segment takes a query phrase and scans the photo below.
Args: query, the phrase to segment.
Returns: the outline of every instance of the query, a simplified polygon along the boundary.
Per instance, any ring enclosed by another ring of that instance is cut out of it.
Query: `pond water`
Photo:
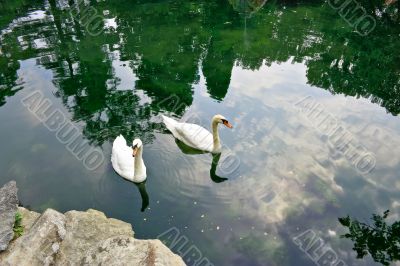
[[[380,25],[366,37],[360,36],[329,5],[304,2],[271,3],[262,1],[92,1],[90,14],[98,16],[92,22],[82,14],[84,5],[65,1],[20,1],[0,4],[0,121],[1,125],[0,185],[12,179],[17,181],[21,203],[37,212],[51,207],[59,211],[98,209],[108,216],[132,223],[137,238],[155,238],[172,228],[199,250],[202,256],[215,265],[313,265],[314,261],[293,242],[293,238],[310,229],[347,265],[376,265],[371,258],[357,260],[350,241],[339,236],[347,231],[338,223],[338,218],[348,215],[367,221],[372,214],[390,209],[392,220],[400,219],[400,182],[398,178],[400,167],[400,121],[397,115],[400,110],[399,28]],[[224,146],[219,162],[209,154],[197,154],[176,141],[160,122],[160,114],[198,123],[208,128],[212,115],[221,113],[233,124],[234,129],[221,128],[220,133]],[[79,132],[78,143],[88,142],[92,150],[100,150],[104,158],[94,170],[86,167],[83,159],[76,156],[24,103],[35,93],[48,100],[50,110],[58,110]],[[143,139],[148,178],[146,183],[138,185],[125,181],[113,171],[110,161],[112,140],[121,133],[130,141],[135,137]],[[182,245],[169,246],[193,266]],[[334,129],[345,132],[345,139],[335,139]],[[321,125],[322,118],[333,126]]]

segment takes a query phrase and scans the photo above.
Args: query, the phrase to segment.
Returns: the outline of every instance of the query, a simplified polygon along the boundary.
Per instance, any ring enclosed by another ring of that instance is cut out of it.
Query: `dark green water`
[[[99,27],[88,28],[74,5],[65,1],[28,1],[0,2],[0,122],[1,126],[0,185],[12,179],[17,181],[21,203],[37,212],[51,207],[59,211],[97,209],[109,216],[131,223],[138,238],[154,238],[174,226],[215,265],[316,265],[291,239],[310,228],[349,265],[375,265],[371,259],[357,260],[350,241],[338,237],[345,232],[336,219],[348,214],[366,221],[371,214],[390,209],[394,220],[400,216],[400,182],[398,178],[400,157],[400,121],[397,115],[400,111],[400,31],[398,25],[379,24],[367,37],[359,36],[330,6],[305,2],[272,3],[249,5],[242,1],[103,1],[90,3],[101,17]],[[238,163],[225,169],[222,164],[214,165],[210,154],[188,154],[160,124],[159,115],[164,114],[197,122],[208,128],[212,116],[217,113],[225,115],[234,126],[234,130],[220,129],[224,147],[221,162],[230,154]],[[93,148],[100,148],[106,160],[96,170],[90,171],[22,104],[21,99],[38,90],[79,129],[83,140],[88,140]],[[377,165],[368,174],[361,174],[350,160],[333,146],[328,137],[296,103],[308,96],[352,135],[352,140],[375,156]],[[139,136],[144,142],[144,158],[149,179],[139,189],[148,191],[149,207],[141,213],[142,199],[137,185],[125,181],[114,172],[109,161],[112,141],[120,133],[128,139]],[[218,176],[229,179],[223,182]]]

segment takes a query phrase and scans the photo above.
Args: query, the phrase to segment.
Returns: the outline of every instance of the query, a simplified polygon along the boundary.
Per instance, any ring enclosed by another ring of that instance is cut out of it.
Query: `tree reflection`
[[[14,61],[8,62],[4,58],[0,58],[0,69],[4,69],[5,71],[1,73],[0,74],[0,106],[4,105],[6,102],[6,98],[9,97],[13,96],[16,92],[23,88],[16,83],[17,77],[17,73],[16,73],[19,67],[19,63]]]
[[[32,5],[45,11],[46,16],[39,19],[20,19],[8,24],[0,20],[1,25],[8,25],[1,37],[0,70],[0,105],[19,90],[17,71],[21,61],[36,57],[36,63],[54,71],[53,82],[58,88],[56,94],[72,114],[74,120],[83,122],[85,136],[98,145],[122,133],[128,137],[139,136],[146,142],[151,141],[156,124],[152,119],[161,111],[171,111],[180,117],[193,100],[193,85],[199,81],[199,65],[205,77],[208,93],[215,99],[221,101],[227,94],[234,64],[250,69],[257,69],[264,64],[269,65],[290,60],[306,64],[308,82],[331,92],[366,98],[384,107],[395,116],[400,112],[400,55],[396,52],[400,46],[399,34],[400,29],[393,19],[386,23],[382,17],[376,28],[367,38],[359,36],[329,7],[303,2],[299,7],[290,1],[288,10],[283,8],[286,3],[242,0],[225,2],[213,1],[159,1],[149,4],[133,1],[128,3],[116,1],[93,3],[100,14],[106,14],[104,19],[114,19],[115,28],[108,28],[98,36],[91,36],[79,22],[71,17],[70,9],[77,8],[75,1],[70,1],[70,6],[51,0],[48,4],[36,3]],[[177,108],[164,101],[171,95],[176,95],[181,103]],[[251,18],[246,19],[245,37],[243,33],[244,22],[239,13]],[[337,25],[332,28],[332,20]]]
[[[235,58],[232,46],[225,46],[226,42],[219,36],[214,36],[210,44],[207,54],[203,64],[203,72],[206,78],[207,90],[209,92],[210,96],[218,100],[223,100],[228,90],[231,78],[231,74],[233,66],[234,66]]]
[[[389,209],[382,215],[373,214],[372,218],[373,224],[371,225],[361,222],[348,216],[347,217],[339,218],[339,222],[344,226],[348,228],[349,232],[341,237],[352,240],[354,244],[353,250],[357,251],[357,258],[363,258],[369,254],[370,254],[375,261],[387,266],[392,262],[400,260],[400,221],[396,221],[392,225],[388,225],[386,221],[389,214]]]
[[[268,0],[229,0],[235,10],[247,17],[250,17],[260,9],[264,6],[267,1]]]

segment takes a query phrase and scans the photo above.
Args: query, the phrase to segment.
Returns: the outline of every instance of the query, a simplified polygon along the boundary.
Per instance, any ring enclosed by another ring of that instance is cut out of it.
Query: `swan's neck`
[[[141,146],[137,151],[137,152],[135,156],[135,163],[134,161],[135,167],[135,176],[139,176],[139,177],[143,175],[143,164],[144,166],[142,155],[143,151]]]
[[[214,120],[212,122],[212,127],[213,143],[213,150],[216,151],[220,149],[221,147],[219,135],[218,128],[218,122]]]

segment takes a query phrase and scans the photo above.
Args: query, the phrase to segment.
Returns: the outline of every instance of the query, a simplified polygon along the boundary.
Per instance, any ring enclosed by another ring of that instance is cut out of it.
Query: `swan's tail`
[[[123,147],[127,146],[127,144],[125,138],[121,135],[120,135],[114,140],[113,144],[113,148],[119,147]]]
[[[126,147],[126,141],[122,135],[120,135],[114,140],[112,148],[111,161],[114,169],[118,172],[118,157],[119,151],[123,150],[123,147]]]
[[[174,130],[179,123],[179,122],[171,118],[167,117],[163,115],[161,115],[162,119],[163,119],[163,123],[166,125],[167,129],[173,133],[176,131]]]

